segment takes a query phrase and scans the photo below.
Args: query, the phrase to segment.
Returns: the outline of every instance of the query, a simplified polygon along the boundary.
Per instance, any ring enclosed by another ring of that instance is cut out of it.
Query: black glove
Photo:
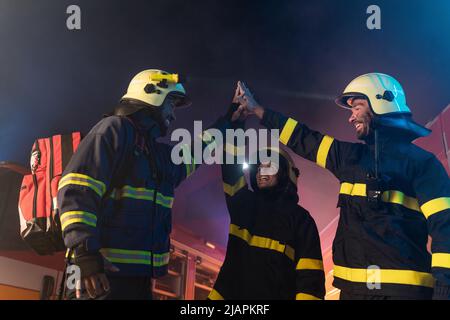
[[[96,253],[85,253],[78,255],[76,254],[74,258],[73,263],[79,267],[81,274],[81,278],[89,277],[89,276],[100,273],[104,273],[104,259],[102,255],[98,252]]]

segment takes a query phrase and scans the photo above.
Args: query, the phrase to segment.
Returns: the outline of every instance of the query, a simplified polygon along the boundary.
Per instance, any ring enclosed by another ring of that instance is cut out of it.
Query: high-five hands
[[[258,102],[255,99],[253,95],[249,89],[244,82],[240,81],[238,81],[238,87],[239,93],[238,98],[240,105],[244,107],[247,111],[250,114],[254,113],[255,109],[260,106]]]
[[[262,118],[264,110],[256,100],[251,92],[244,82],[238,81],[233,100],[233,104],[234,103],[240,104],[239,105],[238,109],[234,112],[232,118],[232,122],[238,119],[242,121],[246,119],[249,115],[254,114],[261,118]]]
[[[241,121],[245,121],[247,117],[249,112],[248,111],[241,103],[243,96],[242,90],[238,82],[236,87],[234,96],[232,102],[233,104],[237,104],[240,106],[233,113],[231,117],[231,121],[233,122],[237,120]]]

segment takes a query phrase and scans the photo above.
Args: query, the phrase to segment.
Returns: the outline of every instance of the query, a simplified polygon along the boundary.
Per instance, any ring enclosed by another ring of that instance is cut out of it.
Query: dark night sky
[[[404,86],[409,104],[418,122],[424,124],[434,118],[450,101],[450,0],[332,1],[220,1],[204,0],[124,1],[0,0],[0,159],[27,164],[30,147],[35,138],[76,130],[86,131],[117,103],[132,76],[142,69],[157,68],[186,74],[191,80],[186,86],[194,102],[193,108],[179,111],[175,127],[193,128],[193,120],[203,120],[207,125],[223,113],[233,93],[236,80],[243,79],[251,85],[263,105],[277,109],[317,129],[341,139],[354,140],[353,129],[347,123],[348,113],[334,105],[332,98],[340,93],[349,81],[363,73],[377,71],[394,75]],[[222,193],[219,166],[202,167],[194,177],[179,188],[174,209],[175,219],[214,242],[226,243],[227,216]],[[302,172],[300,187],[301,202],[315,218],[320,230],[324,228],[336,214],[338,184],[330,174],[297,157],[296,161]],[[71,4],[80,5],[82,13],[82,31],[69,31],[66,27],[66,7]],[[372,4],[380,5],[382,13],[382,30],[371,31],[366,28],[366,8]]]

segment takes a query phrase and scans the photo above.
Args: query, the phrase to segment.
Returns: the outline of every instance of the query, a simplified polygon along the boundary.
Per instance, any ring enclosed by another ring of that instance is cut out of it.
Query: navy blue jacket
[[[157,135],[156,123],[148,117],[139,120],[139,125],[147,137],[149,156],[139,146],[137,132],[133,123],[124,117],[110,116],[98,122],[81,142],[78,149],[65,169],[59,184],[58,203],[64,240],[67,248],[74,248],[83,245],[88,252],[101,252],[103,256],[119,268],[119,275],[138,275],[158,277],[166,274],[170,255],[171,210],[174,199],[174,190],[182,181],[193,173],[198,166],[192,163],[175,165],[171,160],[172,145],[156,142]],[[214,127],[220,129],[227,128],[227,121],[221,118]]]
[[[450,180],[442,165],[435,156],[395,134],[385,134],[380,136],[380,171],[386,183],[383,190],[381,207],[376,209],[369,205],[367,195],[368,186],[366,176],[374,172],[374,144],[367,144],[343,142],[313,130],[293,119],[276,112],[266,109],[262,122],[266,127],[280,129],[280,141],[299,155],[329,170],[341,183],[338,205],[340,209],[340,218],[336,235],[333,245],[334,275],[334,286],[347,292],[361,294],[421,298],[431,297],[434,289],[434,298],[450,298]],[[428,234],[432,237],[431,255],[427,250]]]

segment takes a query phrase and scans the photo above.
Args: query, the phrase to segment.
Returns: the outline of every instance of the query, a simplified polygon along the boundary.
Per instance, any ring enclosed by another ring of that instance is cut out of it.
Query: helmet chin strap
[[[379,179],[380,175],[379,174],[380,152],[380,143],[379,134],[380,126],[378,122],[376,117],[373,117],[370,123],[370,129],[372,132],[373,139],[374,145],[374,177],[375,179]]]
[[[165,123],[165,119],[163,119],[162,114],[160,111],[156,111],[153,118],[155,121],[158,127],[159,133],[159,135],[163,137],[164,136],[167,134],[168,128]]]
[[[374,169],[375,179],[378,179],[379,177],[379,163],[380,159],[379,140],[379,131],[377,127],[375,127],[374,130],[374,156],[375,160],[374,165]]]
[[[114,115],[125,116],[134,116],[139,117],[136,119],[141,119],[144,125],[153,137],[158,138],[156,137],[164,136],[167,132],[167,128],[164,123],[161,112],[160,110],[150,110],[149,107],[141,105],[129,103],[122,103],[116,107],[113,113]],[[144,118],[151,119],[151,124],[150,127],[148,121]],[[147,123],[146,126],[144,123]]]

